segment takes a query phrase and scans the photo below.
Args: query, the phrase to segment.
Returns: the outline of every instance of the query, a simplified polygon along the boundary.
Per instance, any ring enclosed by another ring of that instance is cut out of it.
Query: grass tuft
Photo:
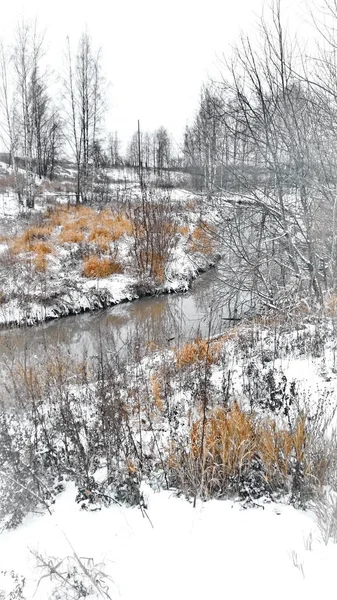
[[[83,263],[83,275],[88,278],[103,278],[108,277],[113,274],[123,273],[123,269],[121,265],[117,262],[110,258],[101,258],[95,255],[86,259]]]
[[[179,369],[200,363],[206,363],[209,365],[218,363],[220,359],[221,349],[222,345],[221,342],[211,342],[198,336],[196,339],[191,342],[187,343],[179,350],[175,350],[176,360],[176,364]]]

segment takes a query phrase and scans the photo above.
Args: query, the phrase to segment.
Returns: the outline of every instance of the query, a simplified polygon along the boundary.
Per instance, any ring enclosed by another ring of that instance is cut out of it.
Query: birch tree
[[[93,193],[95,174],[95,165],[93,159],[93,153],[95,146],[99,139],[99,130],[105,111],[105,100],[104,96],[105,86],[101,71],[101,51],[94,51],[89,33],[85,32],[81,36],[75,57],[72,54],[69,37],[67,41],[67,50],[66,54],[67,72],[65,79],[65,108],[68,125],[67,139],[75,161],[77,173],[76,190],[76,203],[87,201]]]

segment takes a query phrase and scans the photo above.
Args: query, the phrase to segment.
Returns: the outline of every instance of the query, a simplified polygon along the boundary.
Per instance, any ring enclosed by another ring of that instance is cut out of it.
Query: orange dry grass
[[[48,225],[42,226],[36,226],[30,227],[25,230],[22,235],[22,239],[25,243],[30,244],[35,240],[39,240],[43,239],[44,240],[49,238],[53,230],[52,226]]]
[[[189,229],[188,226],[178,226],[177,228],[177,232],[181,235],[187,237],[189,233]]]
[[[88,241],[91,242],[103,252],[107,252],[108,251],[113,240],[112,230],[109,229],[102,225],[95,225],[88,237]]]
[[[48,239],[53,231],[53,227],[50,225],[46,226],[40,226],[42,227],[35,226],[27,228],[23,233],[23,234],[15,238],[14,239],[11,244],[11,248],[14,254],[18,254],[24,252],[29,252],[34,250],[34,245],[39,241]]]
[[[42,253],[36,255],[33,259],[33,263],[35,267],[36,271],[40,272],[41,273],[45,273],[47,269],[47,262],[46,255]]]
[[[47,268],[47,255],[53,253],[52,249],[50,245],[43,241],[34,241],[31,248],[35,255],[33,259],[33,263],[35,268],[38,272],[45,273]]]
[[[189,252],[199,252],[208,255],[214,254],[215,250],[214,237],[213,238],[215,231],[211,226],[204,224],[197,226],[192,235],[191,240],[189,244]]]
[[[289,473],[291,461],[294,457],[303,464],[306,441],[306,427],[304,418],[299,417],[294,431],[277,428],[275,421],[267,419],[257,420],[254,415],[245,413],[236,402],[229,411],[222,408],[217,408],[211,411],[206,421],[204,436],[204,449],[201,448],[202,438],[203,418],[199,419],[193,424],[190,435],[190,446],[192,455],[196,460],[203,454],[207,466],[213,474],[220,469],[223,476],[227,477],[233,475],[239,474],[245,466],[249,465],[250,461],[258,456],[264,467],[266,477],[271,480],[276,473],[285,477]]]
[[[72,212],[69,208],[61,206],[62,207],[56,207],[48,212],[48,219],[50,223],[54,226],[63,226],[67,223],[71,216]]]
[[[156,375],[153,375],[151,378],[152,391],[154,400],[155,407],[162,413],[163,407],[162,390],[162,386],[160,381]]]
[[[68,224],[62,231],[59,235],[58,239],[60,243],[80,243],[84,241],[85,237],[85,235],[83,231],[79,231],[76,226],[75,224]]]
[[[68,214],[62,224],[63,228],[59,236],[59,241],[62,243],[80,243],[85,241],[87,231],[88,233],[95,222],[96,217],[96,213],[93,209],[86,207],[74,207],[68,211]]]
[[[176,364],[178,368],[182,368],[199,363],[206,363],[209,365],[219,363],[222,344],[219,342],[209,342],[208,340],[198,337],[194,341],[185,344],[180,350],[176,350]]]
[[[116,241],[124,235],[131,235],[133,230],[131,221],[123,214],[113,215],[112,211],[106,210],[100,213],[96,218],[94,225],[88,239],[95,243],[99,242],[108,243]]]
[[[102,278],[110,276],[110,275],[123,272],[122,266],[117,262],[109,258],[100,258],[96,255],[90,257],[84,261],[83,266],[83,276],[90,278]]]
[[[47,254],[51,254],[53,251],[51,247],[47,242],[41,241],[34,241],[31,248],[36,254],[39,254],[43,255]]]

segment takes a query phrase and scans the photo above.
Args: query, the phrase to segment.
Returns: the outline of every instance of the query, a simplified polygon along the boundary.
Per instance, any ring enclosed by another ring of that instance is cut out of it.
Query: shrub
[[[117,262],[110,258],[101,258],[95,255],[90,257],[84,261],[83,266],[83,276],[90,278],[102,278],[107,277],[113,274],[122,273],[123,269],[121,265]]]

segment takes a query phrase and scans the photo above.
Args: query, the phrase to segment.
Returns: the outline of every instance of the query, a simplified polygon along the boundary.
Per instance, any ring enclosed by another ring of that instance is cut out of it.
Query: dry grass
[[[110,246],[114,242],[112,231],[104,226],[99,224],[97,224],[91,231],[88,237],[88,241],[94,244],[100,251],[105,252],[109,252]]]
[[[112,243],[119,239],[124,235],[131,235],[133,230],[132,223],[125,215],[121,214],[113,215],[112,211],[106,210],[99,213],[96,218],[90,233],[88,237],[88,241],[94,243],[101,251],[107,251]]]
[[[36,254],[33,259],[33,263],[36,270],[37,271],[41,273],[45,273],[46,272],[48,263],[47,262],[46,254],[42,253],[38,254]]]
[[[49,239],[53,231],[53,227],[50,225],[45,225],[43,226],[33,226],[26,229],[23,234],[14,238],[10,245],[11,249],[14,254],[19,254],[25,252],[29,252],[34,251],[34,247],[38,242],[42,242]]]
[[[186,343],[180,350],[175,350],[176,360],[176,364],[178,368],[182,368],[200,363],[205,363],[208,365],[219,363],[221,353],[222,343],[218,341],[212,342],[209,341],[200,337],[198,337],[190,343]]]
[[[191,239],[189,243],[189,251],[193,253],[194,252],[199,252],[207,256],[211,255],[215,253],[215,247],[214,236],[215,232],[214,228],[209,225],[203,224],[197,226],[192,234]]]
[[[295,460],[303,465],[305,458],[305,450],[307,438],[305,418],[299,417],[293,431],[286,429],[279,428],[274,420],[259,418],[255,415],[244,412],[235,402],[229,410],[219,407],[210,411],[207,417],[203,434],[203,417],[193,423],[190,434],[190,455],[193,461],[199,461],[202,456],[203,464],[198,466],[205,471],[205,484],[210,487],[216,482],[224,482],[238,478],[249,469],[253,461],[259,460],[262,467],[262,473],[265,480],[270,486],[284,482],[291,471]]]
[[[102,278],[107,277],[113,274],[122,273],[123,269],[121,265],[117,262],[110,258],[101,258],[95,255],[90,257],[83,262],[83,275],[88,278]]]
[[[31,247],[32,251],[38,254],[44,255],[53,253],[52,247],[46,242],[38,240],[34,241]]]
[[[183,226],[181,225],[177,227],[177,233],[178,233],[183,236],[186,237],[189,235],[189,227],[187,226]]]
[[[38,240],[33,242],[31,249],[34,253],[33,261],[36,271],[41,273],[45,273],[48,265],[47,255],[54,253],[51,247],[48,243],[43,241]]]
[[[48,240],[53,230],[53,228],[49,225],[44,225],[42,226],[33,226],[28,228],[23,232],[22,237],[23,241],[28,244],[32,244],[36,240]]]
[[[58,206],[52,209],[49,209],[47,214],[48,222],[55,227],[60,226],[64,226],[69,220],[71,218],[72,212],[70,208],[63,206]]]
[[[68,226],[64,228],[60,234],[59,233],[58,239],[61,244],[68,243],[74,243],[78,244],[84,242],[85,238],[85,235],[83,231],[79,231],[75,224],[72,226]]]
[[[164,407],[162,395],[162,385],[158,377],[159,376],[153,375],[151,379],[152,392],[155,406],[158,411],[162,413]]]

